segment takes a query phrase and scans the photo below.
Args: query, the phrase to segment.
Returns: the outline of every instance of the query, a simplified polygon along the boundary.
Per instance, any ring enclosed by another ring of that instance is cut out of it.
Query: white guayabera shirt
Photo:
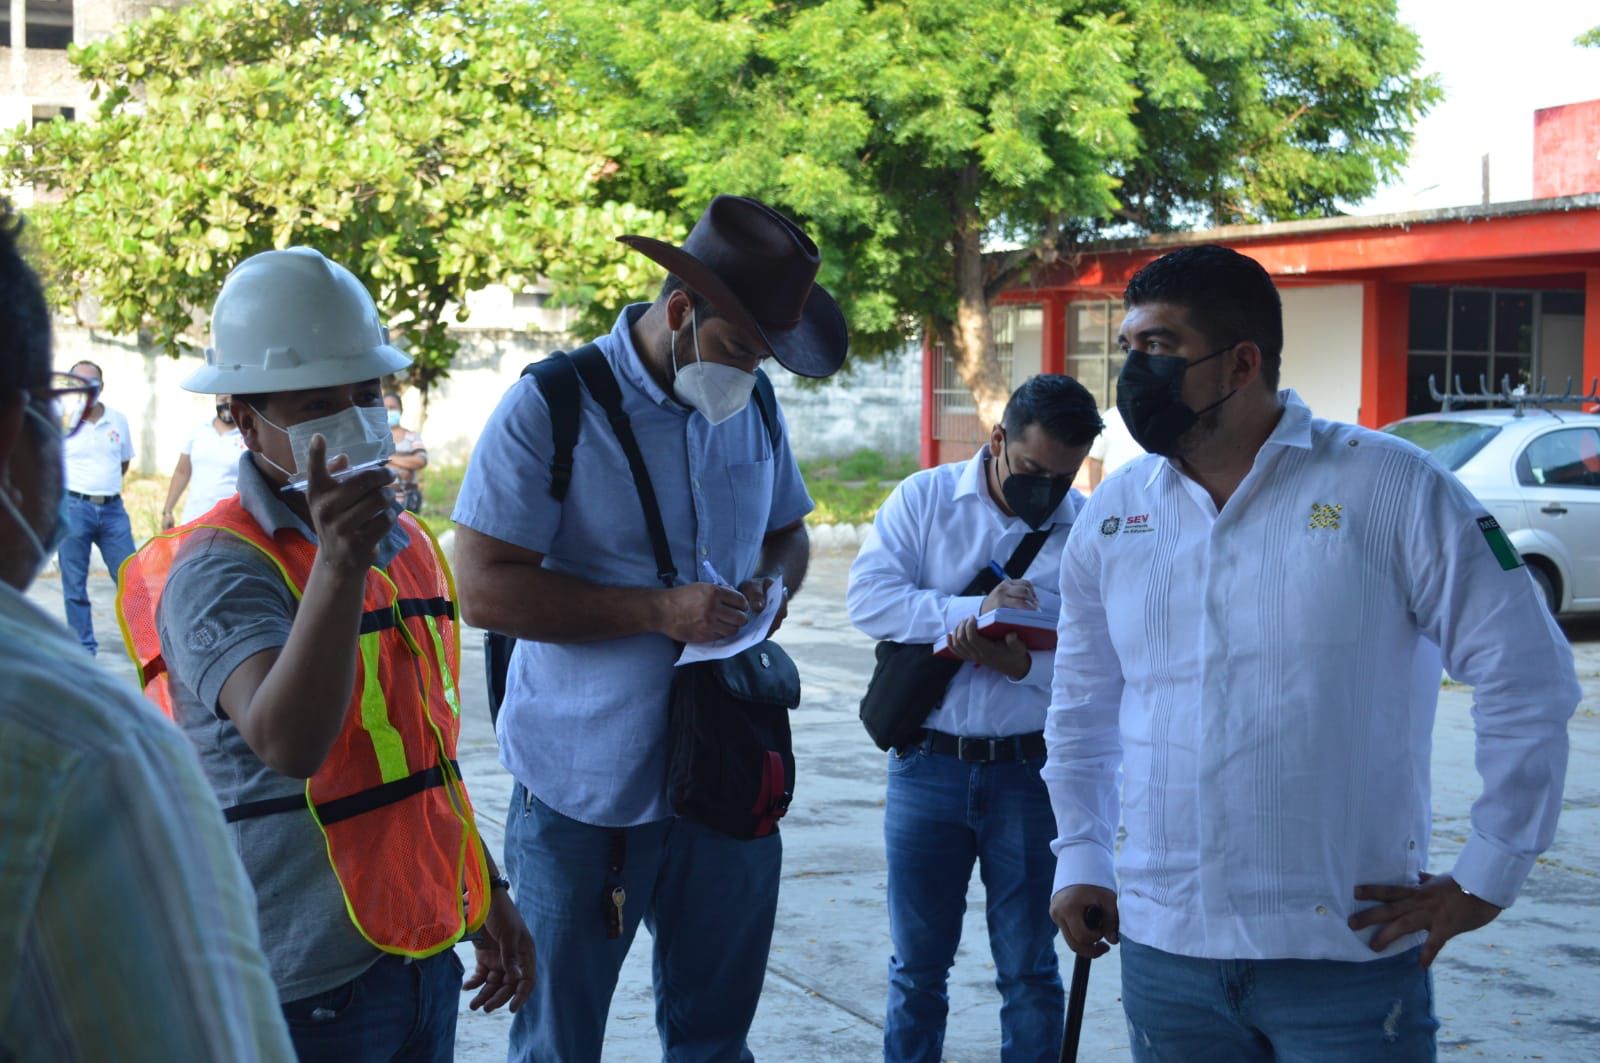
[[[1474,716],[1484,793],[1472,809],[1472,831],[1452,873],[1463,889],[1507,907],[1555,831],[1567,760],[1566,724],[1580,697],[1571,651],[1510,544],[1480,504],[1430,456],[1395,437],[1315,418],[1293,391],[1283,391],[1283,417],[1221,514],[1205,491],[1165,458],[1146,457],[1096,491],[1074,527],[1062,566],[1061,636],[1047,728],[1047,779],[1059,825],[1057,885],[1119,886],[1120,927],[1132,940],[1173,953],[1210,958],[1373,959],[1368,932],[1348,930],[1356,885],[1415,883],[1426,864],[1430,824],[1429,762],[1440,665],[1475,689]],[[1128,833],[1113,870],[1113,844],[1119,817]],[[1421,934],[1392,944],[1388,955],[1417,945]]]

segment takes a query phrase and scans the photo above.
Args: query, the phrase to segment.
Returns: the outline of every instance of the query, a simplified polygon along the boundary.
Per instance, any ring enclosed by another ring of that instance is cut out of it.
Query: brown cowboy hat
[[[777,211],[752,198],[720,194],[715,197],[680,248],[644,236],[624,235],[618,239],[666,268],[694,292],[709,301],[720,314],[759,339],[782,366],[799,375],[816,378],[831,376],[843,364],[849,347],[845,319],[835,300],[814,281],[821,259],[816,245],[798,226]]]

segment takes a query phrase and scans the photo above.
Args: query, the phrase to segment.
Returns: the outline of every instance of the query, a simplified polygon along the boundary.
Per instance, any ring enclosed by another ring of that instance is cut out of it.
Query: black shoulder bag
[[[964,662],[934,657],[931,643],[906,644],[886,640],[876,644],[876,666],[860,706],[859,714],[864,727],[881,750],[906,748],[919,739],[926,718],[941,703],[947,688]],[[1053,528],[1028,532],[1003,567],[1008,578],[1020,579],[1039,552]],[[988,595],[1001,581],[987,566],[973,578],[959,596]]]
[[[668,742],[668,799],[674,811],[734,837],[750,839],[771,835],[793,799],[795,770],[788,713],[800,703],[799,673],[791,658],[774,642],[766,640],[730,658],[676,667],[669,695]],[[571,442],[576,439],[577,403],[574,391],[562,405],[573,412],[560,412],[548,385],[561,374],[575,374],[603,410],[630,466],[656,562],[658,579],[668,589],[676,584],[677,574],[651,480],[622,403],[621,391],[602,352],[591,345],[569,356],[553,356],[531,371],[560,359],[546,377],[535,376],[546,393],[557,443],[552,468],[552,494],[561,498],[571,477]],[[779,429],[768,408],[772,400],[770,382],[758,370],[756,399],[776,451]],[[556,419],[571,420],[570,428],[563,429]],[[503,696],[504,668],[499,674]]]

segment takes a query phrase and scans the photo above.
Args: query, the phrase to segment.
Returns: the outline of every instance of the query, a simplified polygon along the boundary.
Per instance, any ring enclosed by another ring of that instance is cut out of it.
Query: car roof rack
[[[1552,393],[1547,390],[1547,378],[1540,377],[1538,392],[1530,392],[1525,385],[1511,386],[1509,374],[1502,376],[1499,388],[1491,392],[1486,375],[1479,374],[1479,393],[1470,394],[1463,388],[1459,374],[1455,378],[1455,390],[1441,393],[1438,389],[1435,376],[1429,374],[1428,385],[1431,398],[1442,405],[1442,412],[1451,412],[1454,404],[1505,405],[1512,407],[1514,417],[1522,417],[1526,406],[1534,406],[1560,419],[1558,414],[1548,408],[1552,404],[1584,404],[1600,402],[1600,377],[1594,378],[1587,392],[1574,393],[1574,380],[1569,375],[1564,393]]]

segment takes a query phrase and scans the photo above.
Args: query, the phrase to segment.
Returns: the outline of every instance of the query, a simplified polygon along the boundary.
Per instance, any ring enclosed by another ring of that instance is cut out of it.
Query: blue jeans
[[[92,656],[97,650],[87,586],[91,546],[97,544],[113,579],[117,578],[121,565],[135,550],[129,519],[119,495],[102,505],[78,498],[68,498],[69,530],[58,551],[66,619],[82,645]]]
[[[1302,960],[1210,960],[1175,955],[1138,944],[1123,936],[1120,947],[1124,1006],[1136,1063],[1256,1063],[1340,1063],[1357,1060],[1379,1063],[1431,1063],[1436,1057],[1436,1030],[1430,973],[1419,966],[1420,947],[1391,957],[1365,962]]]
[[[282,1008],[299,1063],[444,1063],[452,1059],[464,968],[452,948],[426,959],[412,962],[387,954],[360,976],[332,990],[283,1004]]]
[[[509,1060],[545,1063],[585,1063],[600,1060],[607,1016],[619,971],[642,919],[654,939],[653,974],[657,1028],[664,1059],[679,1063],[754,1059],[745,1042],[761,993],[776,910],[782,850],[778,834],[751,841],[736,840],[690,820],[670,819],[615,831],[582,823],[550,809],[517,782],[507,819],[505,863],[519,909],[538,948],[540,973],[533,994],[512,1020]],[[607,937],[609,893],[618,884],[627,890],[620,937]],[[613,837],[622,834],[622,874],[612,875]]]
[[[1001,1057],[1005,1062],[1058,1059],[1064,1016],[1063,992],[1055,943],[1057,931],[1048,912],[1056,863],[1049,846],[1056,832],[1050,800],[1039,774],[1044,758],[1009,764],[974,764],[917,748],[902,757],[889,753],[885,823],[890,929],[894,952],[890,959],[884,1051],[886,1061],[940,1061],[948,1008],[947,981],[960,939],[968,884],[976,860],[985,889],[988,932],[1000,995]]]

